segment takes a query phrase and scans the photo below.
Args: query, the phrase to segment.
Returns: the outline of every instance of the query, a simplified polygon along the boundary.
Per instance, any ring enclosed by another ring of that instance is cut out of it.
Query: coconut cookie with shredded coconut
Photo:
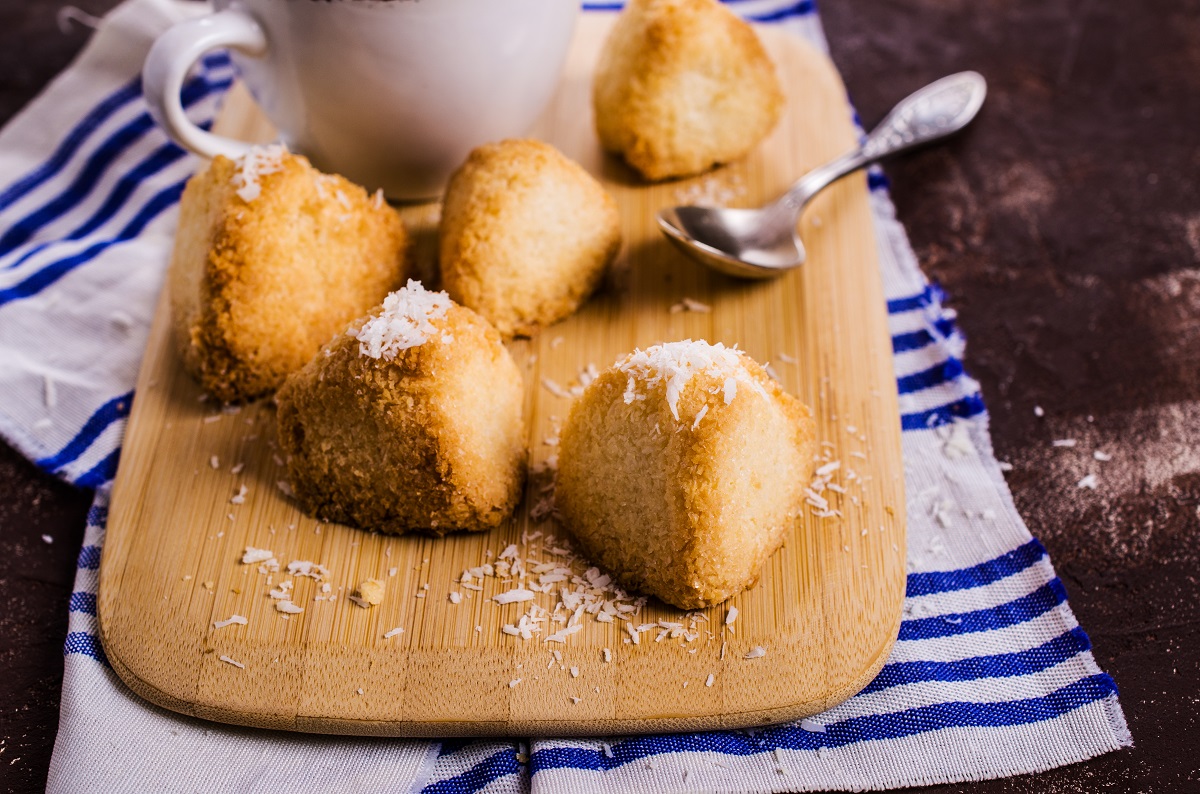
[[[740,159],[752,150],[777,124],[786,102],[772,62],[752,26],[716,0],[630,0],[616,20],[598,58],[593,85],[593,107],[597,133],[604,148],[618,154],[647,179],[653,181],[701,173],[715,165]]]
[[[596,289],[621,245],[620,220],[616,202],[587,171],[548,144],[534,140],[508,140],[477,147],[451,178],[446,191],[440,235],[440,262],[445,290],[456,300],[485,316],[505,337],[526,336],[573,313]]]
[[[522,412],[524,393],[521,375],[496,330],[475,312],[453,303],[445,292],[430,292],[411,279],[407,286],[387,296],[382,305],[325,346],[304,368],[289,376],[277,394],[279,443],[287,455],[290,481],[300,503],[315,516],[371,530],[399,533],[422,530],[439,535],[452,530],[487,530],[508,518],[520,497],[527,456]]]
[[[207,392],[225,402],[245,401],[271,392],[315,354],[321,345],[404,283],[408,239],[399,215],[385,202],[339,176],[323,174],[279,145],[255,148],[237,162],[220,156],[189,180],[181,201],[181,214],[169,276],[173,324],[185,365]]]
[[[556,502],[566,524],[590,556],[629,589],[645,592],[685,610],[715,605],[755,583],[765,560],[779,547],[803,506],[817,444],[811,410],[781,389],[756,362],[738,350],[687,339],[635,351],[593,380],[573,407],[561,434]]]

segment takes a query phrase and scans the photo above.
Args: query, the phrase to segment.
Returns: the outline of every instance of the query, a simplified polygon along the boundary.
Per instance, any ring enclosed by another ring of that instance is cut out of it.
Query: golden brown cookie
[[[561,435],[556,500],[558,510],[589,556],[628,589],[647,593],[685,610],[717,604],[756,582],[763,563],[779,546],[802,509],[815,451],[815,425],[808,408],[783,391],[759,365],[740,352],[702,341],[687,340],[636,351],[597,377],[574,405]]]
[[[647,179],[656,180],[691,175],[743,157],[761,141],[779,121],[785,99],[772,63],[751,26],[715,0],[631,0],[619,17],[603,47],[594,77],[593,102],[597,132],[604,148],[620,155]]]
[[[617,204],[589,173],[545,142],[530,140],[508,140],[476,148],[452,177],[446,191],[440,234],[440,258],[443,286],[454,300],[484,315],[505,337],[528,335],[571,314],[594,291],[620,247],[621,237]]]
[[[441,534],[454,530],[483,530],[495,527],[508,517],[521,497],[527,453],[522,411],[524,392],[521,375],[496,330],[476,313],[453,303],[444,292],[432,293],[412,281],[388,297],[380,308],[326,345],[305,367],[289,376],[277,394],[279,443],[286,454],[291,487],[306,511],[315,516],[371,530],[399,533],[415,530]]]
[[[404,282],[408,239],[399,215],[381,199],[339,176],[322,174],[304,159],[278,146],[257,148],[237,162],[220,156],[189,180],[182,197],[180,221],[168,277],[174,330],[186,367],[210,395],[227,402],[247,400],[272,392],[288,374],[302,367],[326,341]]]

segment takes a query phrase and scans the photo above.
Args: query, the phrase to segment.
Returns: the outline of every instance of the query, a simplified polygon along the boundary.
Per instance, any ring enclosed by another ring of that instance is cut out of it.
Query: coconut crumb
[[[246,546],[241,561],[242,564],[248,564],[263,563],[275,557],[271,550],[257,548],[250,546]]]
[[[707,677],[705,683],[705,687],[713,687],[715,680],[715,674],[710,673]]]
[[[678,302],[670,307],[670,314],[676,314],[684,312],[709,313],[712,311],[711,306],[687,297],[684,297]]]
[[[761,646],[755,646],[745,655],[744,659],[756,659],[764,657],[767,653],[765,648]]]
[[[609,648],[606,647],[602,649],[602,655],[604,663],[610,663],[612,660],[612,654]]]
[[[1065,439],[1057,439],[1052,441],[1052,446],[1058,448],[1073,448],[1077,446],[1077,440],[1073,438],[1067,438]]]
[[[289,575],[298,576],[305,576],[320,581],[328,575],[328,570],[322,565],[309,561],[299,560],[295,560],[287,564],[287,571]]]
[[[574,395],[551,378],[543,377],[541,381],[542,386],[553,395],[565,399],[571,399]]]
[[[275,601],[275,607],[277,611],[288,615],[295,614],[299,614],[303,612],[304,608],[297,605],[290,600],[286,599]]]
[[[236,194],[246,202],[251,202],[261,195],[261,177],[281,171],[284,157],[289,153],[284,144],[273,144],[255,147],[236,161],[239,168],[232,178],[233,185],[237,187]]]
[[[803,731],[812,732],[822,733],[826,732],[826,726],[823,724],[807,718],[802,720],[800,726]]]
[[[404,633],[405,629],[401,627],[396,627],[389,630],[383,634],[383,639],[389,639],[400,634]]]
[[[219,468],[220,464],[219,459],[217,455],[212,455],[209,461],[210,467],[215,470]]]
[[[1077,482],[1077,488],[1084,489],[1097,490],[1099,483],[1097,475],[1093,473],[1094,474],[1089,474]]]
[[[1044,417],[1045,413],[1044,409],[1040,405],[1034,407],[1033,412],[1036,418],[1040,418]]]
[[[509,688],[512,689],[516,688],[522,681],[522,678],[517,678],[512,680],[508,684]]]
[[[246,485],[242,483],[237,493],[230,498],[230,503],[238,505],[244,504],[248,493],[248,489]]]
[[[453,604],[460,604],[462,600],[462,596],[460,592],[451,591],[448,595],[449,602]]]
[[[1100,450],[1095,450],[1093,453],[1093,457],[1096,461],[1103,462],[1107,462],[1113,460],[1112,455]]]
[[[497,594],[492,598],[495,602],[502,605],[511,603],[529,601],[535,599],[535,594],[530,590],[523,588],[517,588],[512,590]]]
[[[246,617],[240,615],[234,614],[227,619],[218,621],[215,621],[213,625],[214,629],[219,629],[231,625],[247,625],[248,621]]]
[[[383,582],[376,579],[367,579],[360,583],[357,589],[357,596],[361,601],[360,606],[368,607],[380,604],[383,600],[385,589]]]
[[[725,626],[731,626],[738,616],[739,612],[736,606],[730,606],[725,618],[724,623]]]
[[[359,328],[351,328],[348,334],[360,342],[360,355],[378,359],[393,360],[401,351],[422,345],[438,331],[432,321],[444,318],[453,303],[445,291],[431,292],[425,289],[420,282],[410,279],[405,287],[389,294],[385,299],[381,310]]]
[[[222,655],[218,657],[220,661],[231,665],[240,669],[244,669],[246,665],[226,655]]]

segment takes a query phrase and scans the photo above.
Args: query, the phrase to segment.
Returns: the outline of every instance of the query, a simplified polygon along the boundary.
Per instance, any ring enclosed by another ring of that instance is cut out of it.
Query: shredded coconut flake
[[[360,342],[359,353],[377,359],[393,360],[397,354],[404,350],[422,345],[438,331],[432,321],[444,318],[453,302],[445,292],[428,292],[420,282],[410,279],[405,287],[388,295],[379,313],[370,319],[360,328],[350,330],[349,334]]]
[[[522,588],[517,588],[506,592],[497,594],[492,599],[500,605],[533,600],[536,596],[532,591]]]
[[[241,560],[242,564],[249,564],[262,563],[273,558],[274,554],[271,550],[255,548],[251,546],[246,546]]]
[[[510,681],[508,685],[511,690],[521,683],[523,679],[521,678],[517,678]]]
[[[724,625],[728,626],[733,624],[739,614],[739,610],[734,606],[730,606],[724,621]]]
[[[825,725],[810,719],[803,719],[800,726],[802,730],[810,732],[825,733],[826,729]]]
[[[277,600],[275,603],[276,610],[285,614],[299,614],[303,612],[303,608],[295,604],[290,600],[283,599],[285,600]]]
[[[745,655],[744,659],[755,659],[764,657],[767,652],[765,648],[761,646],[755,646]]]
[[[644,350],[639,349],[616,364],[617,368],[628,376],[628,384],[623,398],[627,404],[646,396],[639,386],[652,389],[664,383],[666,400],[674,418],[679,422],[678,402],[683,389],[696,373],[703,372],[716,377],[724,377],[724,393],[726,404],[732,400],[738,384],[743,384],[766,397],[765,389],[746,371],[741,359],[744,354],[740,350],[726,348],[721,342],[714,345],[702,340],[687,340],[653,346]],[[730,379],[733,383],[731,392]]]
[[[251,202],[261,195],[260,177],[281,171],[284,158],[289,151],[282,143],[251,148],[238,162],[239,170],[235,173],[232,179],[237,195],[247,202]]]
[[[1074,448],[1077,444],[1077,440],[1073,438],[1068,438],[1066,439],[1057,439],[1052,441],[1052,446],[1058,448]]]
[[[712,687],[715,681],[715,674],[710,673],[707,677],[705,684],[706,687]]]
[[[1077,482],[1077,487],[1081,489],[1086,488],[1094,491],[1097,490],[1099,482],[1097,476],[1093,473],[1086,476]]]
[[[237,661],[226,655],[222,655],[218,657],[220,661],[224,662],[240,669],[245,669],[245,664]]]
[[[215,621],[213,625],[216,630],[231,625],[245,625],[249,622],[246,617],[235,614],[225,620]]]
[[[383,637],[386,639],[389,639],[400,634],[404,633],[404,628],[400,627],[396,627],[384,633]]]
[[[230,498],[230,503],[240,505],[245,503],[246,495],[248,494],[248,490],[247,486],[243,484],[240,487],[237,493]]]
[[[1107,462],[1112,460],[1112,455],[1100,450],[1093,451],[1093,457],[1096,461],[1103,462]]]
[[[684,296],[684,298],[670,307],[670,313],[675,314],[683,312],[710,313],[712,310],[710,306],[699,301]]]

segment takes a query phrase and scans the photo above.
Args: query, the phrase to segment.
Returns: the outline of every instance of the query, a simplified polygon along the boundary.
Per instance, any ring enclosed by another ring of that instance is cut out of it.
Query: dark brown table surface
[[[1007,481],[1032,532],[1046,544],[1101,666],[1116,679],[1136,747],[1038,775],[926,789],[937,792],[1200,791],[1200,567],[1200,1],[1156,0],[1122,3],[1081,0],[825,0],[821,9],[833,54],[864,120],[874,122],[901,96],[943,74],[970,68],[986,75],[991,93],[982,115],[965,135],[887,166],[894,199],[925,272],[947,289],[968,338],[967,368],[983,384],[997,456],[1014,464]],[[48,477],[0,442],[0,780],[9,791],[39,791],[44,785],[56,729],[68,600],[90,495]],[[79,25],[64,35],[55,23],[59,2],[0,0],[0,124],[12,116],[69,62],[88,37]],[[1052,439],[1068,437],[1112,454],[1095,493],[1077,488],[1084,453],[1051,447]],[[101,14],[114,0],[75,0],[78,7]]]

